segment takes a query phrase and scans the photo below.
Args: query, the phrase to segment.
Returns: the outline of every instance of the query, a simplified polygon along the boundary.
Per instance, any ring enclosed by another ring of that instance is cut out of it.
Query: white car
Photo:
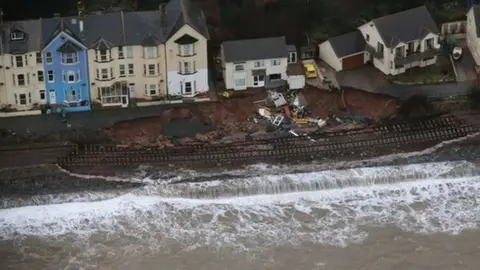
[[[462,54],[462,48],[458,47],[455,47],[452,52],[452,56],[454,60],[459,60],[461,58]]]

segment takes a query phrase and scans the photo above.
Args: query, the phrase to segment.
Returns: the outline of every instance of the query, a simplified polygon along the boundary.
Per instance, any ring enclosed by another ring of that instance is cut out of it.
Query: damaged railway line
[[[411,122],[393,123],[362,129],[328,133],[320,132],[311,133],[307,136],[274,138],[235,142],[220,144],[187,145],[178,147],[166,148],[147,147],[137,148],[112,145],[83,145],[68,143],[60,143],[45,145],[33,145],[29,147],[20,147],[0,148],[3,158],[0,158],[0,167],[7,167],[33,165],[37,162],[56,164],[70,171],[98,174],[107,174],[119,168],[127,168],[136,167],[143,164],[149,164],[161,167],[210,167],[219,165],[226,166],[230,164],[241,165],[259,162],[293,162],[330,159],[342,159],[372,157],[378,155],[393,153],[397,151],[413,151],[423,149],[441,142],[463,137],[480,132],[480,124],[476,125],[469,124],[455,116],[448,115],[439,117]]]
[[[58,163],[63,167],[73,171],[93,168],[100,165],[115,168],[121,168],[149,164],[160,166],[191,166],[196,167],[235,164],[241,165],[259,162],[293,162],[328,159],[343,159],[351,157],[370,157],[381,154],[386,154],[398,151],[410,151],[419,150],[446,141],[480,132],[480,125],[468,125],[462,120],[452,116],[447,116],[434,119],[428,119],[411,123],[403,123],[384,125],[366,129],[331,133],[313,133],[308,136],[267,139],[237,142],[218,145],[192,145],[181,147],[161,149],[151,147],[138,149],[99,145],[86,145],[77,149],[68,156],[60,158]]]

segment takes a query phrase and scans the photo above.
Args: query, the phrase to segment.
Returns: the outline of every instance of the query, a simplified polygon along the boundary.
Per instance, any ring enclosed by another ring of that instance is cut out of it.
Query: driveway
[[[469,49],[466,44],[466,40],[458,40],[458,44],[463,50],[463,55],[460,61],[456,61],[455,63],[455,67],[457,75],[457,81],[461,82],[466,81],[476,80],[477,79],[477,75],[475,71],[475,62],[471,53]]]
[[[70,130],[95,130],[105,128],[112,125],[117,122],[144,117],[159,116],[168,106],[158,106],[131,108],[127,109],[117,108],[88,112],[69,113],[67,123],[63,123],[59,114],[47,115],[23,116],[16,117],[0,118],[0,128],[10,129],[19,134],[32,133],[45,135]]]

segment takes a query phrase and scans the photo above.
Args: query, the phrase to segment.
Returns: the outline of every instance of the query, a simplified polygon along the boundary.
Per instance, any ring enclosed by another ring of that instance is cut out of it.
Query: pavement
[[[157,106],[130,108],[126,109],[120,108],[116,108],[87,112],[72,113],[68,114],[66,123],[63,122],[61,116],[58,114],[46,115],[24,116],[4,118],[0,118],[0,128],[5,129],[9,129],[18,134],[27,134],[48,135],[63,131],[82,130],[93,130],[102,129],[112,125],[118,122],[144,117],[158,116],[166,109],[180,106],[168,105]]]
[[[461,59],[458,61],[454,62],[457,75],[457,80],[460,82],[474,80],[476,80],[477,76],[476,72],[475,71],[475,65],[476,65],[474,60],[472,54],[467,46],[466,41],[464,40],[458,40],[458,45],[463,49],[462,51],[463,55]]]

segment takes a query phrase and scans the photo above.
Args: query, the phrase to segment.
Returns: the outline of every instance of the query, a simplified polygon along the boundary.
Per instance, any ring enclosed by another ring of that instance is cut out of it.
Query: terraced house
[[[198,97],[206,97],[209,89],[209,79],[207,49],[207,43],[209,36],[205,18],[202,11],[188,0],[172,0],[157,10],[138,12],[122,12],[84,15],[3,23],[1,27],[0,68],[0,102],[2,106],[22,110],[31,109],[35,105],[48,104],[57,111],[63,108],[72,112],[90,110],[93,104],[98,104],[103,107],[114,106],[127,106],[164,99],[175,100],[194,99]]]
[[[3,111],[16,110],[27,110],[46,102],[45,78],[42,63],[42,40],[41,31],[42,27],[39,20],[30,20],[26,21],[2,23],[0,30],[0,106]]]
[[[42,56],[44,75],[44,79],[47,93],[46,97],[47,103],[57,112],[64,110],[71,112],[88,111],[91,109],[90,104],[90,88],[88,76],[86,47],[82,42],[81,37],[83,34],[83,22],[73,17],[71,18],[59,18],[45,19],[41,20],[42,30],[43,35],[42,39],[45,45],[42,51]]]
[[[209,90],[208,77],[207,42],[209,38],[206,22],[202,11],[187,0],[171,0],[168,4],[161,6],[159,10],[139,12],[123,12],[104,14],[88,15],[84,21],[85,33],[84,42],[89,49],[88,54],[92,101],[103,106],[121,106],[126,107],[130,104],[167,98],[180,100],[186,98],[192,98],[206,94]]]

